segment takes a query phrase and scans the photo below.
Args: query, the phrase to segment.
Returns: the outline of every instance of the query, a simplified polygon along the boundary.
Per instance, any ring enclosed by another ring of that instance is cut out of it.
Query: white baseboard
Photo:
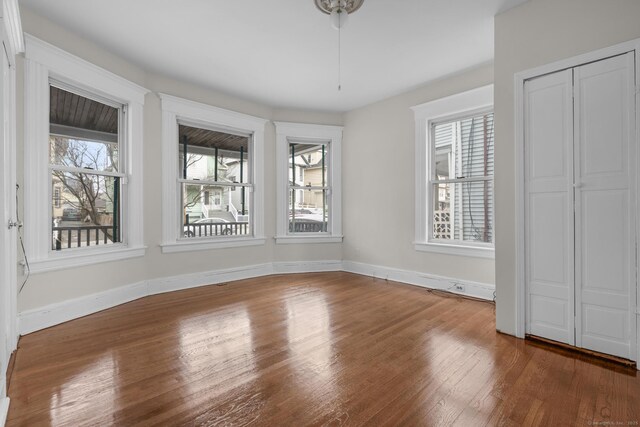
[[[7,419],[10,401],[11,400],[7,397],[4,397],[0,398],[0,427],[6,426],[5,425]]]
[[[299,273],[325,271],[340,271],[342,267],[342,261],[304,261],[300,262],[278,262],[188,274],[152,279],[124,286],[103,292],[53,304],[37,309],[21,312],[18,317],[20,335],[24,335],[71,320],[147,296],[185,289],[276,274],[287,273]]]
[[[299,261],[295,262],[278,262],[173,276],[146,280],[99,293],[53,304],[37,309],[21,312],[18,317],[20,336],[33,332],[147,296],[197,287],[276,274],[284,274],[335,271],[344,271],[411,284],[428,288],[443,290],[489,300],[493,299],[494,286],[492,285],[449,278],[416,272],[347,261]],[[456,291],[453,287],[456,283],[464,286],[464,291]]]
[[[149,295],[146,281],[139,282],[94,294],[65,301],[53,304],[40,308],[26,311],[19,313],[18,320],[20,335],[23,335],[81,317]]]
[[[343,271],[343,261],[305,261],[303,262],[273,262],[273,274],[302,273],[337,271]]]
[[[331,271],[342,271],[342,261],[302,261],[300,262],[279,262],[260,264],[255,265],[181,275],[164,278],[152,279],[148,281],[148,295],[151,295],[185,289],[246,279],[265,276],[273,274],[300,273]]]
[[[494,297],[495,286],[488,284],[418,272],[349,261],[343,261],[343,271],[384,279],[400,282],[432,289],[441,290],[482,299],[492,301]],[[455,285],[462,285],[463,290],[456,290]]]
[[[256,265],[195,273],[148,280],[148,295],[152,295],[186,289],[214,284],[218,284],[226,282],[247,279],[272,274],[271,264],[260,264]]]

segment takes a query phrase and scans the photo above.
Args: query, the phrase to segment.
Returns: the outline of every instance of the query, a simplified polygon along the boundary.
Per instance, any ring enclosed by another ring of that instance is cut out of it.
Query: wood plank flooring
[[[430,292],[425,289],[347,273],[316,273],[267,277],[152,296],[22,337],[19,346],[9,392],[11,403],[7,426],[66,425],[70,426],[137,425],[256,425],[264,426],[347,425],[506,425],[637,425],[640,420],[640,381],[636,370],[496,333],[494,304]]]

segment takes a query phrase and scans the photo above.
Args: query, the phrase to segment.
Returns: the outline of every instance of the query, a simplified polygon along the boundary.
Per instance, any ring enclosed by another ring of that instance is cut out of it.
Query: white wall
[[[265,246],[260,246],[169,254],[162,254],[159,245],[161,238],[161,111],[160,100],[154,92],[161,92],[268,119],[340,125],[342,121],[341,115],[318,112],[277,110],[270,107],[177,81],[171,78],[148,72],[39,16],[22,7],[23,28],[26,32],[145,87],[152,91],[145,99],[144,130],[144,188],[145,244],[148,248],[146,257],[117,262],[106,263],[60,271],[32,275],[18,300],[20,312],[150,279],[276,261],[342,260],[342,244],[290,245],[276,245],[271,237],[275,236],[275,180],[275,128],[270,122],[267,126],[265,136],[265,231],[268,238]],[[18,182],[23,182],[23,152],[24,119],[22,98],[24,65],[21,60],[18,64]]]
[[[345,260],[395,268],[490,284],[494,284],[494,260],[488,259],[420,252],[414,250],[414,191],[415,127],[412,106],[493,83],[493,67],[488,64],[483,66],[435,81],[411,91],[347,113],[344,120],[343,169],[344,242],[343,253]]]
[[[531,0],[521,6],[510,10],[496,17],[495,24],[495,130],[496,258],[497,328],[505,333],[514,334],[516,327],[515,309],[516,269],[515,211],[516,207],[515,178],[514,116],[514,73],[640,37],[640,0]]]

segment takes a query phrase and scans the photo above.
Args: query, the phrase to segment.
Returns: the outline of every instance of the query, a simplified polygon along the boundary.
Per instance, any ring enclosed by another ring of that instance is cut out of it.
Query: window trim
[[[145,254],[143,235],[143,188],[142,184],[143,168],[143,113],[144,99],[148,90],[119,76],[30,35],[25,33],[25,118],[25,139],[24,156],[25,168],[32,172],[25,175],[25,199],[24,214],[26,246],[31,272],[50,271],[141,256]],[[88,93],[127,106],[127,122],[124,127],[126,146],[126,163],[123,170],[127,178],[126,210],[122,216],[122,243],[106,246],[85,248],[81,250],[51,251],[50,218],[41,213],[51,211],[51,192],[49,162],[49,87],[52,81],[59,82]]]
[[[177,97],[171,95],[160,93],[162,109],[162,195],[162,240],[161,247],[163,253],[171,253],[233,247],[261,245],[265,244],[264,229],[264,130],[268,120]],[[175,173],[178,162],[178,152],[176,148],[179,123],[206,129],[228,130],[232,133],[252,134],[253,155],[249,158],[252,163],[253,191],[253,236],[241,237],[218,237],[188,240],[181,239],[178,227],[178,208],[180,204],[180,190],[178,186],[179,176]]]
[[[459,243],[434,241],[429,238],[429,215],[431,215],[431,164],[433,140],[433,135],[431,131],[431,124],[467,116],[476,112],[486,111],[493,108],[493,84],[491,84],[411,107],[414,113],[415,127],[415,232],[414,247],[416,251],[429,252],[483,258],[495,258],[495,244],[476,244],[472,242]],[[495,211],[491,222],[495,223]]]
[[[277,244],[320,243],[342,243],[342,217],[341,164],[342,126],[322,125],[285,122],[274,122],[276,128],[277,204],[277,223],[275,240]],[[328,231],[321,233],[303,233],[289,234],[288,220],[289,168],[289,142],[297,140],[329,144],[329,166],[328,171],[331,190],[329,194],[329,203]]]

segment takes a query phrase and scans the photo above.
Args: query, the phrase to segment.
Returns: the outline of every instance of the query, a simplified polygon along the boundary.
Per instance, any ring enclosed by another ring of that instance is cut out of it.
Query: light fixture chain
[[[341,28],[338,28],[338,91],[341,91]]]
[[[338,74],[337,78],[338,82],[338,91],[341,91],[341,28],[347,23],[349,15],[359,9],[364,0],[313,0],[320,11],[329,15],[330,15],[330,21],[334,28],[338,29]]]

